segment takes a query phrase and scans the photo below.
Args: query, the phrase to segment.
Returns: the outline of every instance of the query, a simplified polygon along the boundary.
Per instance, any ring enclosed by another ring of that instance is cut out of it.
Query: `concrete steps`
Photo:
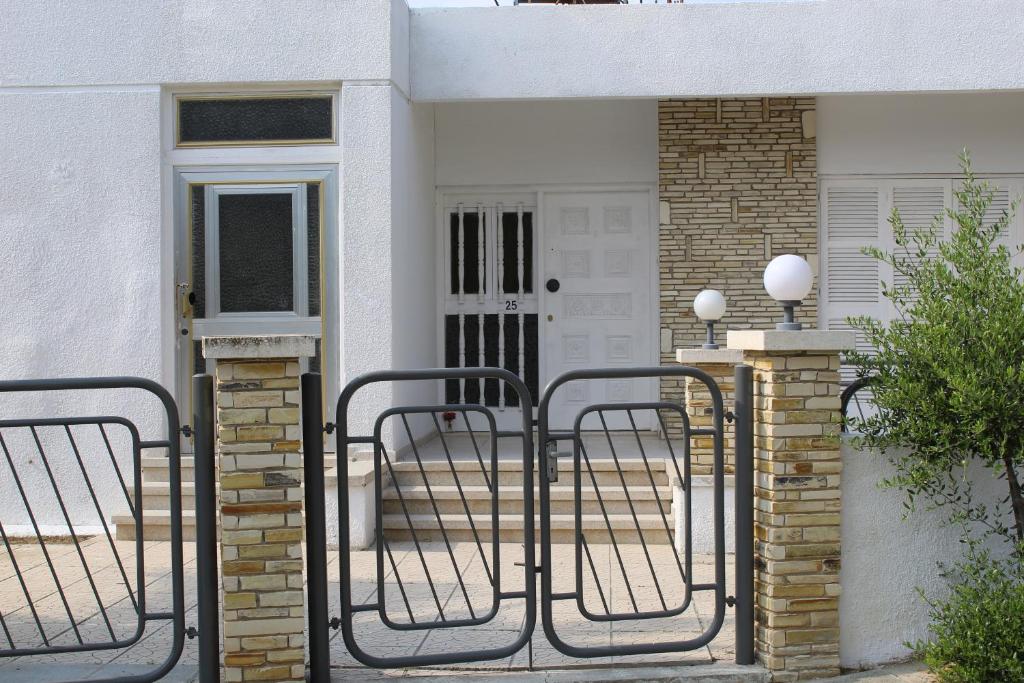
[[[383,491],[383,514],[399,514],[403,512],[402,501],[410,514],[433,514],[435,505],[440,514],[464,514],[467,506],[471,514],[491,514],[491,490],[481,485],[461,486],[461,496],[459,487],[451,485],[415,486],[400,486],[401,501],[394,486]],[[658,515],[659,506],[666,515],[671,511],[671,489],[667,488],[655,492],[649,487],[631,487],[628,499],[622,488],[603,487],[596,489],[584,486],[581,490],[581,506],[583,514],[601,514],[602,510],[614,515],[630,513],[630,503],[635,513]],[[499,487],[499,514],[522,514],[524,495],[523,488]],[[559,485],[551,490],[551,513],[573,515],[575,505],[573,488]],[[535,510],[539,508],[539,489],[534,487]]]
[[[393,484],[383,490],[382,518],[385,537],[393,541],[411,540],[413,536],[422,541],[465,541],[474,540],[474,526],[482,542],[490,540],[494,531],[491,513],[492,495],[486,481],[496,479],[485,460],[487,477],[478,460],[403,462],[392,465]],[[581,527],[588,542],[599,543],[609,542],[614,534],[616,543],[640,543],[641,536],[647,544],[672,544],[674,530],[671,479],[662,460],[591,459],[589,469],[584,464],[581,474]],[[498,527],[500,541],[519,542],[523,540],[523,517],[524,483],[522,461],[501,459],[498,464]],[[559,480],[551,485],[551,526],[553,543],[573,543],[575,535],[575,497],[571,456],[559,459]],[[536,521],[540,513],[536,471],[533,476]]]
[[[467,506],[481,541],[492,537],[491,494],[486,482],[495,478],[488,465],[486,479],[476,459],[454,461],[432,460],[421,463],[405,460],[393,464],[394,480],[383,489],[383,527],[388,540],[410,540],[412,535],[405,515],[407,511],[420,541],[444,540],[434,511],[436,507],[450,540],[473,540],[473,531],[466,513]],[[616,462],[605,458],[591,460],[593,479],[586,467],[581,474],[581,501],[582,527],[589,543],[609,542],[609,525],[618,543],[638,543],[642,534],[646,543],[661,544],[672,543],[671,533],[665,531],[665,521],[673,531],[671,473],[666,471],[664,461],[652,459],[646,466],[642,460],[626,459]],[[147,540],[170,540],[169,460],[163,456],[143,457],[142,503],[144,535]],[[499,460],[497,472],[500,540],[514,542],[523,540],[523,462],[516,460]],[[574,500],[572,462],[569,456],[559,460],[559,481],[551,485],[552,540],[561,544],[574,541]],[[182,500],[182,531],[184,540],[195,539],[194,461],[190,455],[181,457]],[[112,517],[119,540],[135,540],[134,518],[126,514]],[[539,514],[539,494],[536,471],[533,478],[535,517]],[[331,471],[337,460],[330,455],[324,465]],[[399,488],[405,503],[405,511],[398,495]]]
[[[608,514],[607,516],[596,514],[582,514],[582,528],[587,542],[592,544],[609,543],[613,533],[616,544],[638,544],[641,536],[648,545],[668,545],[672,543],[673,534],[672,519],[667,514],[668,534],[662,517],[657,514],[637,514],[635,522],[631,514]],[[410,515],[408,521],[404,514],[387,514],[382,516],[386,538],[393,541],[411,541],[414,535],[409,531],[409,519],[416,531],[416,537],[420,542],[444,540],[445,534],[450,541],[474,541],[473,529],[466,514],[441,514],[440,521],[444,527],[443,534],[437,517],[432,514]],[[500,542],[522,542],[524,538],[524,524],[522,514],[499,514],[498,525]],[[574,514],[551,514],[552,543],[574,543]],[[481,543],[491,542],[493,532],[492,517],[488,514],[473,514],[472,519]],[[539,541],[540,531],[535,522],[535,541]]]

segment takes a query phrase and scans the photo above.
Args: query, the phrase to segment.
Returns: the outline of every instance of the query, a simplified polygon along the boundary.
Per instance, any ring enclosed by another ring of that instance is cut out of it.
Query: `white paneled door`
[[[653,342],[652,242],[655,238],[650,213],[651,195],[646,191],[544,193],[543,271],[540,285],[543,289],[542,333],[544,375],[548,381],[565,371],[588,368],[623,368],[656,364]],[[551,411],[553,428],[570,427],[581,409],[591,404],[648,401],[657,399],[657,382],[647,379],[606,379],[570,382],[554,395]],[[608,427],[616,430],[629,427],[628,418],[620,413],[610,413]],[[638,422],[647,418],[648,410],[635,413]],[[584,423],[584,428],[600,428],[596,418],[593,424]],[[645,422],[637,427],[650,428]]]

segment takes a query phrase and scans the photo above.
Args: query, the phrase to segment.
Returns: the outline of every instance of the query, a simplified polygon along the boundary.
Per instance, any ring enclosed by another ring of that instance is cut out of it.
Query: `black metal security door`
[[[151,380],[133,377],[80,378],[0,381],[0,395],[47,393],[60,406],[74,405],[73,392],[104,390],[125,406],[124,394],[157,400],[163,423],[153,435],[123,415],[69,416],[0,419],[0,477],[17,496],[0,506],[0,553],[13,571],[17,591],[0,606],[0,659],[14,657],[37,658],[49,663],[52,655],[72,655],[61,660],[64,664],[89,666],[104,659],[94,653],[127,650],[170,621],[171,635],[165,660],[140,674],[105,676],[98,666],[94,680],[110,683],[143,683],[163,679],[181,658],[186,638],[199,637],[199,672],[202,683],[219,681],[219,636],[213,434],[212,385],[210,376],[196,376],[193,388],[196,399],[195,430],[180,427],[177,406],[168,391]],[[141,461],[144,453],[163,452],[167,458],[168,481],[162,493],[169,501],[170,609],[154,608],[147,571],[147,548],[152,546],[143,524],[144,496]],[[179,433],[195,436],[196,563],[198,628],[186,625],[182,520],[182,490]],[[112,520],[119,510],[126,510],[132,543],[121,542]],[[28,533],[16,535],[9,530],[27,520]],[[131,664],[130,653],[122,661]]]
[[[580,370],[563,373],[549,384],[541,398],[538,415],[538,440],[540,449],[541,589],[542,620],[546,637],[561,653],[575,657],[599,657],[691,651],[710,643],[724,624],[726,606],[724,520],[724,410],[721,389],[708,374],[692,367],[658,367]],[[572,424],[552,424],[549,407],[555,394],[569,384],[663,377],[690,378],[703,383],[712,401],[712,425],[708,428],[691,428],[683,403],[669,401],[583,405]],[[697,636],[685,639],[590,646],[572,645],[559,630],[553,607],[560,601],[575,601],[581,616],[591,622],[612,622],[666,620],[686,613],[697,591],[714,591],[714,612],[710,624]],[[660,525],[645,530],[637,512],[638,494],[647,490],[658,500],[654,458],[649,456],[637,424],[641,413],[650,413],[664,436],[668,452],[663,454],[669,475],[681,484],[686,525],[681,556],[673,551],[674,566],[660,567],[652,557],[651,536],[662,534],[661,543],[673,543],[674,523],[661,507],[657,507]],[[690,444],[695,436],[713,438],[713,487],[714,580],[709,583],[693,583],[691,471]],[[559,478],[559,447],[567,448],[566,456],[571,456],[574,500],[574,577],[572,590],[554,591],[553,582],[551,484]],[[591,435],[605,438],[633,526],[622,528],[611,523],[604,495],[583,436],[584,427]],[[610,577],[598,572],[583,525],[583,490],[593,494],[604,525],[596,529],[611,547],[613,574],[617,572],[628,599],[617,605],[610,599]],[[628,484],[623,473],[623,450],[642,461],[641,483]],[[641,550],[638,563],[624,557],[624,543],[638,544]],[[649,578],[654,591],[641,594],[630,587]],[[609,430],[613,415],[630,430]],[[669,426],[669,422],[677,423],[678,437]],[[587,600],[587,585],[596,595]]]
[[[549,384],[539,404],[537,451],[527,409],[520,430],[500,431],[489,407],[474,404],[416,405],[384,410],[363,433],[349,427],[350,412],[362,390],[389,383],[456,381],[502,382],[529,408],[531,395],[519,377],[498,368],[458,368],[370,373],[354,380],[343,390],[337,409],[338,452],[343,455],[352,447],[371,447],[376,532],[373,588],[363,600],[353,598],[353,586],[358,584],[349,541],[348,457],[339,457],[338,470],[341,616],[329,619],[323,461],[323,426],[319,375],[304,374],[302,386],[306,487],[311,681],[329,680],[328,628],[340,628],[349,653],[361,664],[381,668],[463,663],[508,657],[529,643],[535,624],[535,574],[541,574],[540,602],[545,636],[563,655],[586,658],[680,652],[701,648],[719,635],[729,606],[736,609],[736,663],[753,664],[753,380],[750,366],[736,367],[735,413],[725,412],[721,388],[708,374],[694,367],[663,367],[587,370],[564,373]],[[550,424],[550,399],[569,383],[660,377],[690,378],[704,385],[713,402],[711,427],[691,427],[683,403],[670,401],[581,405],[572,424]],[[710,623],[693,637],[580,647],[570,643],[554,618],[555,606],[576,604],[577,616],[594,623],[630,622],[640,634],[648,624],[687,618],[697,594],[710,593],[714,603]],[[451,535],[426,469],[443,469],[455,487],[487,575],[487,602],[477,611],[452,549]],[[713,579],[694,580],[692,534],[691,441],[699,437],[713,441]],[[448,629],[450,645],[441,653],[400,652],[385,657],[368,653],[358,642],[357,615],[373,612],[389,634]],[[410,582],[401,578],[393,549],[383,526],[384,485],[392,486],[391,500],[406,521],[419,578],[420,603],[434,606],[422,614],[410,600]],[[573,510],[571,574],[557,569],[559,579],[571,578],[571,590],[554,590],[556,563],[553,557],[552,486],[561,471],[572,478],[572,501],[560,490],[561,509],[569,502]],[[482,625],[494,619],[504,601],[525,600],[526,615],[514,638],[491,649],[459,648],[458,628]],[[512,492],[522,496],[523,508],[515,529],[523,543],[523,586],[503,591],[500,507]],[[736,590],[730,595],[726,585],[724,440],[726,421],[735,422]],[[660,504],[654,472],[659,465],[680,490],[685,516],[679,552],[671,551],[660,565],[652,558],[651,535],[673,536],[675,521]],[[421,514],[436,520],[429,540],[444,542],[434,558],[448,559],[454,572],[450,595],[465,610],[452,610],[439,599],[424,545],[424,526],[412,524],[416,504]],[[609,549],[609,566],[621,572],[620,590],[629,598],[616,604],[599,578],[591,548],[599,543]],[[465,476],[487,486],[489,524],[473,525]],[[522,472],[521,482],[503,482],[498,457],[498,442],[514,441]],[[461,433],[472,445],[470,456],[460,461],[454,455],[441,421],[463,421]],[[534,565],[534,456],[538,458],[540,565]],[[402,462],[383,446],[388,421],[407,444]],[[667,438],[664,453],[647,452],[652,443],[637,425],[654,423]],[[631,564],[648,571],[653,582],[643,596],[632,590]],[[590,447],[604,438],[602,482],[599,486]],[[641,498],[653,499],[659,504],[642,529],[637,508]],[[610,522],[605,492],[611,486],[619,511],[617,525]],[[600,519],[594,540],[584,528],[584,493],[591,518]],[[423,452],[424,434],[442,446],[431,463]],[[624,545],[633,545],[633,562],[624,558]],[[610,430],[608,424],[631,424],[631,430]],[[423,481],[418,498],[409,483]],[[421,420],[419,431],[411,427],[412,420]]]
[[[346,454],[352,446],[366,445],[373,449],[373,494],[376,519],[374,589],[364,600],[353,599],[353,567],[349,533],[348,458],[338,458],[339,547],[341,618],[328,620],[325,529],[309,521],[323,519],[323,433],[319,375],[305,374],[302,385],[307,504],[307,536],[311,680],[329,679],[328,624],[340,629],[349,653],[362,664],[380,668],[449,664],[499,659],[516,653],[531,639],[535,621],[533,469],[534,456],[531,395],[523,380],[507,370],[495,368],[453,368],[369,373],[349,382],[339,398],[336,415],[338,454]],[[413,405],[388,409],[375,418],[371,433],[360,433],[349,424],[350,410],[360,395],[381,385],[446,381],[501,384],[523,409],[519,430],[499,430],[492,409],[480,404]],[[430,484],[426,468],[439,465],[456,490],[485,579],[486,590],[474,591],[453,550],[453,529],[447,527]],[[357,640],[356,615],[375,612],[386,638],[414,631],[450,630],[452,643],[442,653],[381,656],[368,652]],[[428,514],[436,522],[429,537],[444,544],[440,553],[426,553],[423,529],[413,523],[412,500],[397,470],[397,455],[385,449],[383,434],[389,424],[404,441],[426,493]],[[503,589],[502,525],[498,513],[502,490],[522,493],[522,515],[514,530],[523,545],[522,586],[515,590]],[[526,611],[518,632],[506,642],[489,648],[459,648],[457,630],[493,621],[506,601],[521,601]],[[391,544],[383,529],[384,488],[386,481],[392,487],[416,557],[416,587],[399,570]],[[511,441],[522,462],[522,481],[504,484],[498,461],[499,441]],[[489,524],[475,523],[466,494],[468,479],[487,488]],[[473,459],[457,461],[447,442],[453,435],[445,426],[459,420],[471,438]],[[440,443],[442,459],[427,463],[421,451],[422,429]],[[449,602],[443,598],[440,585],[453,579],[457,586]],[[426,599],[414,601],[414,587]],[[473,435],[483,433],[479,443]]]

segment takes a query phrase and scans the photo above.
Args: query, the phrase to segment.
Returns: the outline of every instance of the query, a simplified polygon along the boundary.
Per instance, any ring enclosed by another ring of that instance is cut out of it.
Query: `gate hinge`
[[[324,426],[324,431],[326,434],[330,434],[334,432],[336,425],[331,422],[327,422]]]
[[[199,635],[199,631],[195,626],[190,626],[185,629],[185,636],[191,640],[195,638]]]
[[[725,597],[726,606],[733,607],[736,605],[736,600],[735,596],[730,595]]]
[[[735,414],[731,411],[727,411],[724,416],[726,421],[730,424],[734,422],[735,418]]]
[[[332,617],[328,623],[329,628],[333,630],[338,630],[341,625],[341,619],[338,617]]]
[[[542,565],[538,565],[533,568],[535,573],[541,573],[542,571]],[[514,566],[521,567],[525,567],[525,563],[523,562],[513,562]]]
[[[193,430],[192,430],[191,426],[186,424],[181,427],[180,430],[183,436],[187,438],[191,438],[194,434]]]

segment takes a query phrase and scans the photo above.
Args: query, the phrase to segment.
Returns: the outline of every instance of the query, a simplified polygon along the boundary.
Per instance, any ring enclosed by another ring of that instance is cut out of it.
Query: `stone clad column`
[[[694,367],[708,373],[722,391],[725,412],[734,410],[735,396],[735,365],[743,362],[743,352],[727,349],[679,348],[676,352],[677,362],[685,366]],[[687,415],[690,421],[691,428],[712,428],[712,405],[710,393],[703,382],[687,377],[684,384],[684,395]],[[691,452],[695,474],[710,474],[713,462],[713,437],[697,437],[691,439]],[[734,433],[733,424],[726,422],[725,426],[724,453],[727,473],[732,471],[734,458]]]
[[[302,490],[301,435],[299,424],[299,358],[313,356],[316,338],[310,336],[286,335],[242,337],[203,337],[203,356],[216,360],[215,396],[219,462],[224,662],[226,681],[302,681],[305,674]]]
[[[755,399],[755,444],[756,646],[761,662],[774,673],[774,681],[796,681],[839,674],[840,512],[840,416],[839,351],[854,347],[853,332],[751,330],[728,332],[728,348],[743,351],[746,362],[754,367]]]

